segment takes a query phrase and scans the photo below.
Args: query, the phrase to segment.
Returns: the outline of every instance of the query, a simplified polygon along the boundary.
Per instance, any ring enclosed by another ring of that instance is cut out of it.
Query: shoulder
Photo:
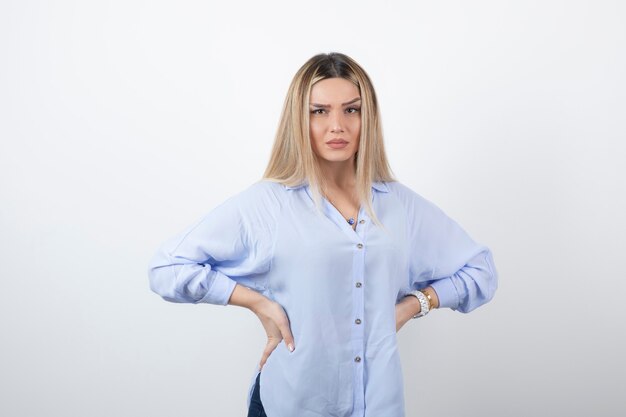
[[[406,205],[419,205],[432,204],[429,200],[406,185],[398,181],[390,181],[385,183],[393,196],[397,198]]]
[[[270,198],[279,199],[284,189],[283,185],[276,182],[264,179],[262,179],[254,182],[235,195],[242,199],[247,199]]]
[[[270,210],[278,210],[282,206],[286,193],[285,187],[280,183],[264,179],[262,179],[253,183],[240,193],[240,197],[244,203],[251,205],[260,205]]]
[[[281,193],[283,186],[277,183],[265,180],[260,180],[251,184],[244,188],[232,193],[222,204],[227,204],[231,206],[245,206],[263,203],[269,204],[273,202],[278,204],[281,197]]]
[[[406,210],[408,215],[412,217],[417,216],[436,216],[444,214],[442,209],[433,202],[406,185],[398,181],[385,182],[391,194],[396,198],[399,203],[403,205]]]
[[[262,224],[265,223],[270,223],[277,218],[281,208],[284,191],[284,187],[280,184],[265,180],[259,180],[249,185],[245,188],[233,194],[217,207],[221,210],[232,211],[244,221],[244,223],[249,222]]]

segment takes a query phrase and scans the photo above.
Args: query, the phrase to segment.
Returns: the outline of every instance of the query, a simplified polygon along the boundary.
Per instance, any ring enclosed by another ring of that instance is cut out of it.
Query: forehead
[[[340,103],[359,97],[359,91],[356,85],[350,81],[342,78],[329,78],[316,82],[311,88],[311,92],[310,96],[312,101],[319,103],[327,103],[336,102]]]

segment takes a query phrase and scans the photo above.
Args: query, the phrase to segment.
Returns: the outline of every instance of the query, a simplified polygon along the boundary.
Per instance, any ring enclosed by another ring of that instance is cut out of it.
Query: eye
[[[321,114],[319,113],[315,113],[319,111],[324,111],[324,109],[314,109],[316,110],[312,110],[311,113],[314,114]]]
[[[360,108],[356,107],[350,107],[352,108],[348,108],[347,111],[352,110],[354,110],[354,112],[350,112],[353,114],[356,113],[360,111]]]

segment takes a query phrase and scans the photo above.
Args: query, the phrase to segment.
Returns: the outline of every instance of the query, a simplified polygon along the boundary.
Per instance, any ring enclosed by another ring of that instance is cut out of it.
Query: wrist
[[[403,323],[408,321],[421,311],[421,306],[418,299],[415,297],[410,295],[406,295],[399,304],[401,311],[401,316],[403,319]]]
[[[250,310],[256,314],[256,313],[269,299],[258,292],[248,287],[243,285],[237,284],[229,300],[229,304],[244,307]]]
[[[258,315],[258,312],[264,309],[267,303],[271,302],[271,300],[261,294],[257,292],[255,296],[253,296],[250,302],[247,307],[249,310]]]
[[[420,290],[412,290],[408,295],[413,297],[417,299],[420,305],[420,308],[418,313],[412,317],[414,319],[425,316],[429,313],[430,309],[430,303],[428,299],[424,293]]]

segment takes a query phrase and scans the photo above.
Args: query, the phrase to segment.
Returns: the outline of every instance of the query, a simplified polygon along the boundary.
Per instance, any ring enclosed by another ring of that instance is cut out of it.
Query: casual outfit
[[[396,337],[395,304],[412,291],[432,286],[438,294],[440,307],[467,313],[491,300],[497,287],[497,273],[490,249],[472,239],[459,224],[431,202],[399,182],[373,182],[371,203],[384,229],[373,223],[363,207],[358,211],[356,231],[327,199],[323,198],[323,213],[316,212],[308,182],[292,188],[266,179],[260,180],[221,203],[159,248],[148,267],[151,289],[170,302],[226,305],[237,283],[259,292],[282,306],[288,317],[296,349],[290,353],[283,340],[270,355],[259,374],[258,362],[253,370],[247,398],[249,408],[256,389],[268,417],[405,417],[402,372]]]

